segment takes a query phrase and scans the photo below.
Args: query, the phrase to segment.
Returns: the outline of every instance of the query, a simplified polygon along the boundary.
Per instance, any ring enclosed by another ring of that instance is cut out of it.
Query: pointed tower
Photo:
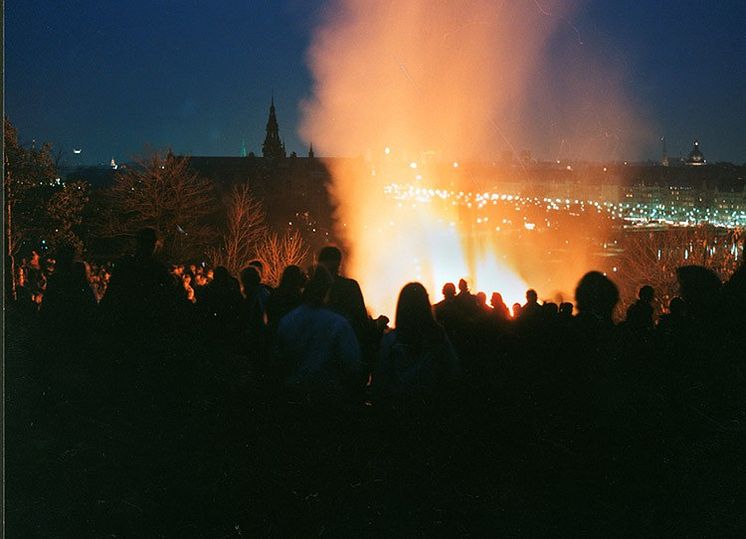
[[[312,143],[311,143],[309,147],[308,154],[308,158],[313,159],[315,156]]]
[[[667,152],[666,141],[665,136],[661,138],[662,145],[661,164],[664,166],[669,166],[669,160]]]
[[[272,98],[266,130],[266,136],[262,147],[263,157],[271,159],[277,159],[286,157],[285,149],[279,135],[279,128],[276,116],[274,102],[273,98]]]

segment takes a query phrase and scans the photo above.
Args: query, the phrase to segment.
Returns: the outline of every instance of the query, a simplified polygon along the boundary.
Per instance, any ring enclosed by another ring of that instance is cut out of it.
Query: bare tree
[[[722,280],[726,280],[735,270],[743,253],[741,242],[743,234],[741,229],[718,229],[711,226],[704,225],[695,227],[675,227],[661,231],[632,233],[625,236],[622,246],[624,250],[618,273],[623,289],[623,297],[633,299],[642,285],[651,285],[656,291],[656,300],[661,308],[667,306],[671,299],[678,293],[676,275],[676,268],[687,265],[699,265],[709,268],[719,275]]]
[[[6,263],[8,291],[15,298],[15,271],[12,257],[18,252],[21,241],[34,235],[43,216],[43,211],[52,181],[56,175],[56,170],[51,158],[51,146],[45,143],[39,150],[33,146],[25,147],[19,143],[17,131],[8,118],[4,116],[4,159],[3,163],[5,246]]]
[[[279,283],[283,270],[290,265],[302,265],[308,253],[308,247],[297,230],[286,230],[282,236],[274,232],[267,234],[263,241],[257,247],[257,257],[264,265],[264,281],[271,286],[276,287]]]
[[[168,153],[165,157],[155,152],[117,175],[115,182],[108,194],[110,210],[104,217],[100,234],[112,236],[132,236],[140,229],[147,226],[156,228],[163,239],[164,253],[176,261],[202,256],[215,236],[212,224],[218,208],[215,191],[212,182],[202,177],[190,168],[188,159]]]
[[[266,235],[265,213],[260,201],[252,195],[249,183],[233,186],[228,202],[226,231],[219,246],[210,248],[207,253],[208,258],[213,266],[224,266],[235,276],[256,256],[256,247]]]
[[[90,185],[84,181],[74,181],[66,184],[51,197],[47,204],[47,214],[50,242],[50,248],[56,249],[63,245],[68,245],[74,248],[79,255],[83,249],[83,243],[77,233],[76,229],[82,222],[84,209],[89,200]]]

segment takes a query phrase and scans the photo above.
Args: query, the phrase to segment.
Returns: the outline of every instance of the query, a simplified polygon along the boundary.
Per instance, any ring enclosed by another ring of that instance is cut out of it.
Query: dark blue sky
[[[250,151],[260,152],[269,100],[273,90],[281,129],[289,150],[305,154],[306,148],[296,133],[300,101],[311,93],[311,78],[305,63],[305,51],[324,2],[307,0],[268,0],[207,2],[162,0],[33,2],[15,0],[5,3],[5,112],[19,129],[22,141],[49,141],[73,160],[72,148],[82,147],[84,163],[127,160],[147,147],[172,147],[175,152],[197,155],[239,155],[243,137]],[[623,62],[627,89],[648,120],[668,139],[669,154],[687,151],[693,138],[699,138],[708,161],[746,162],[746,1],[648,0],[644,1],[590,0],[564,31],[580,35],[585,47],[602,47],[611,62]],[[656,157],[660,149],[651,146],[644,157]]]

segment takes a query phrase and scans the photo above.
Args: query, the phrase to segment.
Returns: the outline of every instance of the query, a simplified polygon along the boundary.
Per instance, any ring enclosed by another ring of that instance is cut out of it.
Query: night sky
[[[300,101],[311,93],[311,78],[304,55],[325,2],[290,0],[198,2],[162,0],[35,2],[12,1],[5,3],[5,112],[19,129],[22,143],[49,141],[62,151],[69,165],[76,161],[71,149],[82,148],[81,161],[88,164],[128,160],[150,148],[172,147],[175,152],[196,155],[239,155],[244,138],[249,151],[260,153],[269,102],[273,91],[281,130],[289,150],[304,155],[308,149],[296,132]],[[609,61],[622,64],[627,88],[643,115],[667,141],[670,155],[688,152],[693,138],[699,138],[707,160],[746,163],[746,3],[741,0],[698,1],[680,0],[633,2],[598,0],[586,2],[576,17],[561,28],[565,38],[608,51]],[[657,158],[659,147],[649,147],[645,154],[629,158]]]

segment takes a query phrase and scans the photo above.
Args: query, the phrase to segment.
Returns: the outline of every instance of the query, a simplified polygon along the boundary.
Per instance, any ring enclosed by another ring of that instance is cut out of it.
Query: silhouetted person
[[[254,267],[257,272],[260,278],[260,286],[258,292],[258,299],[261,304],[261,308],[266,311],[267,304],[272,288],[264,283],[264,264],[259,260],[253,260],[247,265],[250,267]]]
[[[535,321],[540,319],[542,310],[538,302],[538,297],[536,291],[533,289],[528,289],[525,295],[526,299],[526,303],[521,307],[519,319],[522,321]]]
[[[427,291],[420,283],[409,283],[403,287],[398,299],[395,324],[395,329],[383,337],[378,365],[373,378],[373,388],[378,398],[400,406],[423,405],[444,394],[445,390],[455,379],[459,371],[458,358],[444,330],[434,319]]]
[[[561,302],[559,309],[559,318],[564,321],[571,320],[573,313],[573,304],[568,302]]]
[[[501,294],[495,291],[491,296],[490,303],[492,307],[493,311],[493,316],[500,320],[506,321],[510,319],[510,311],[505,303]]]
[[[302,269],[295,265],[290,265],[284,269],[280,282],[278,287],[271,292],[267,303],[267,317],[268,325],[272,334],[275,332],[280,320],[288,313],[300,305],[302,296],[303,287],[306,281],[306,276]]]
[[[240,325],[247,341],[246,343],[252,353],[263,352],[265,333],[266,328],[265,319],[265,314],[261,297],[262,291],[261,278],[257,270],[252,266],[248,266],[241,271],[240,277],[243,293],[243,297],[240,308]]]
[[[104,317],[115,322],[122,329],[128,333],[143,338],[154,333],[162,333],[166,326],[173,327],[175,323],[174,314],[180,299],[184,297],[183,291],[165,265],[156,258],[157,234],[153,228],[144,228],[137,233],[135,254],[122,259],[114,265],[108,287],[101,303]]]
[[[371,320],[366,309],[361,289],[357,281],[339,274],[342,258],[342,252],[335,246],[326,246],[318,254],[318,264],[324,266],[332,278],[332,286],[329,294],[328,307],[332,310],[345,317],[351,325],[357,337],[366,363],[371,364],[374,360],[381,333],[388,320],[384,317],[379,317],[378,323]]]
[[[512,318],[517,321],[520,317],[522,309],[521,304],[516,302],[512,306]]]
[[[543,322],[548,324],[552,324],[557,321],[558,315],[559,310],[557,304],[553,302],[545,302],[541,305],[542,313],[542,318]]]
[[[618,289],[612,281],[598,271],[590,271],[583,276],[576,287],[575,296],[579,313],[576,318],[577,324],[587,337],[604,338],[614,326],[612,315],[614,309],[619,300],[619,294]]]
[[[328,301],[335,282],[325,266],[319,265],[303,291],[301,305],[283,317],[279,324],[276,337],[276,362],[285,388],[296,397],[314,403],[341,404],[347,401],[355,391],[361,388],[364,381],[360,347],[350,324],[345,317],[329,309]]]
[[[444,299],[434,305],[434,312],[436,320],[445,326],[447,323],[447,319],[453,316],[453,312],[456,307],[455,302],[456,292],[456,288],[454,284],[449,282],[443,285],[442,292]]]
[[[668,312],[660,316],[656,330],[665,338],[674,338],[680,336],[685,329],[687,320],[686,305],[685,301],[679,297],[673,297],[669,303]]]
[[[470,320],[473,319],[481,314],[475,296],[470,292],[468,284],[466,280],[462,278],[459,280],[458,287],[459,291],[456,296],[455,300],[461,315]]]
[[[626,318],[626,323],[629,329],[636,332],[645,331],[652,331],[654,325],[653,316],[654,312],[653,305],[655,294],[653,287],[648,284],[640,288],[638,295],[638,300],[627,309]]]
[[[681,297],[686,303],[688,316],[694,320],[712,322],[717,313],[717,304],[722,284],[718,276],[706,267],[692,265],[678,268],[676,272]]]
[[[74,260],[74,249],[69,246],[64,246],[58,250],[56,257],[56,267],[54,273],[49,277],[43,303],[40,308],[40,314],[46,330],[54,335],[56,339],[74,340],[82,338],[90,329],[91,318],[97,305],[95,296],[91,288],[85,264]]]
[[[207,328],[216,338],[225,339],[238,338],[241,326],[241,311],[243,300],[238,282],[225,267],[219,266],[214,269],[213,280],[205,287],[204,300],[199,306]],[[253,270],[257,276],[259,275]]]
[[[492,309],[486,302],[486,293],[479,291],[475,296],[475,302],[478,309],[481,314],[488,316],[492,314]]]

